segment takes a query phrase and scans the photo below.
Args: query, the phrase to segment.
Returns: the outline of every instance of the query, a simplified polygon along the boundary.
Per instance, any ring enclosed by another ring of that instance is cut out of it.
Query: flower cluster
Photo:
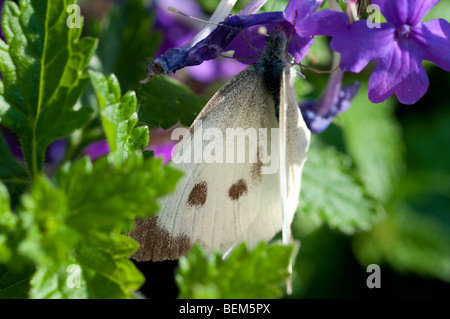
[[[374,28],[370,28],[364,20],[347,25],[345,29],[334,37],[331,42],[331,48],[342,55],[342,70],[358,73],[370,62],[376,62],[376,66],[369,80],[368,96],[371,101],[377,103],[384,101],[394,93],[402,104],[415,104],[426,92],[429,85],[428,77],[422,65],[422,60],[430,61],[446,71],[450,71],[450,24],[442,18],[426,22],[420,22],[425,16],[440,0],[371,0],[372,4],[378,5],[387,21]]]
[[[255,48],[262,50],[265,45],[266,37],[256,31],[262,26],[269,32],[276,29],[286,33],[291,39],[289,43],[288,51],[298,63],[304,58],[315,40],[312,36],[317,35],[334,35],[346,26],[347,16],[343,13],[327,9],[316,12],[324,0],[291,0],[283,12],[269,12],[257,14],[248,14],[249,10],[245,9],[237,15],[230,15],[214,30],[205,38],[195,44],[191,43],[182,47],[171,48],[148,65],[148,73],[149,77],[164,73],[165,74],[176,71],[187,66],[198,65],[207,60],[214,59],[219,56],[222,52],[231,50],[235,51],[234,58],[251,57],[255,55]],[[248,64],[256,62],[257,56],[241,61]]]
[[[376,66],[369,80],[368,95],[373,104],[382,102],[394,94],[402,104],[413,104],[425,94],[429,86],[428,78],[422,64],[423,60],[431,61],[446,71],[450,71],[450,24],[442,19],[420,22],[425,16],[440,0],[372,0],[371,4],[377,6],[388,22],[369,23],[365,20],[353,21],[360,11],[363,1],[348,1],[348,13],[330,9],[318,10],[324,0],[291,0],[283,12],[269,12],[256,14],[245,10],[237,15],[229,15],[218,27],[202,40],[185,47],[170,49],[153,61],[148,68],[149,78],[158,74],[173,72],[190,65],[197,65],[207,60],[215,58],[223,52],[233,50],[235,58],[241,58],[243,63],[253,63],[258,58],[254,48],[262,50],[265,44],[265,37],[256,31],[262,26],[269,32],[276,29],[283,31],[290,40],[287,50],[298,63],[306,56],[317,35],[332,36],[331,49],[341,54],[339,75],[332,76],[323,97],[316,102],[308,101],[300,105],[304,117],[312,131],[317,133],[323,131],[335,116],[349,107],[349,103],[356,93],[359,86],[356,82],[341,90],[343,72],[360,73],[370,62],[376,62]],[[263,0],[253,0],[260,4]]]

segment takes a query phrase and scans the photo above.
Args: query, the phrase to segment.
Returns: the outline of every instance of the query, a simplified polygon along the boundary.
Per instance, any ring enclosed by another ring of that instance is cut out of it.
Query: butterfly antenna
[[[216,23],[204,20],[187,14],[177,9],[172,7],[168,7],[168,10],[174,13],[176,13],[186,17],[194,20],[200,22],[207,24],[213,24],[211,25],[230,27],[228,28],[234,29],[241,30],[241,28],[236,27],[219,23]]]
[[[226,58],[237,60],[239,61],[242,60],[256,59],[259,57],[251,57],[253,56],[245,57],[241,57],[237,58],[232,56],[230,56],[226,54],[224,55],[220,54],[221,57]]]
[[[303,69],[311,70],[312,71],[319,74],[331,74],[337,71],[341,66],[341,64],[334,68],[335,69],[329,70],[320,70],[304,65],[300,63],[298,64],[302,70],[303,72]]]
[[[246,37],[243,31],[242,27],[236,27],[224,24],[219,23],[215,23],[198,18],[195,17],[187,14],[177,9],[172,7],[168,7],[168,10],[174,13],[179,14],[185,17],[207,24],[211,24],[213,25],[227,27],[233,29],[239,30],[241,34],[245,40],[253,50],[257,51],[260,55],[261,54],[263,53],[257,48],[252,45]],[[257,32],[254,32],[250,31],[250,33],[253,33],[267,36],[267,29],[264,27],[260,27]],[[243,60],[257,58],[255,57],[245,57],[237,58],[230,56],[226,54],[219,54],[223,57],[228,58],[232,58],[238,60]]]
[[[251,48],[260,54],[262,54],[262,52],[257,48],[252,45],[245,35],[245,34],[242,29],[243,28],[240,28],[240,32],[245,41],[246,41]],[[258,30],[258,34],[267,36],[267,29],[264,28],[266,27],[260,27]],[[261,30],[261,34],[260,32]],[[265,31],[265,34],[264,33]]]
[[[204,20],[187,14],[177,9],[172,7],[168,7],[168,11],[170,11],[174,13],[179,14],[183,16],[194,20],[200,22],[213,25],[227,27],[233,29],[238,30],[242,32],[242,27],[237,27],[225,24],[220,23],[216,23]],[[267,29],[264,27],[260,27],[257,32],[251,31],[247,32],[257,34],[262,35],[266,35],[267,37]],[[265,32],[260,30],[265,29]],[[255,48],[255,50],[259,51],[259,50]]]

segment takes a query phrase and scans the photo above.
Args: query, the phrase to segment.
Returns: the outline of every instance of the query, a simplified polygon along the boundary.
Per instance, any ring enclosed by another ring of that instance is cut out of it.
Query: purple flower
[[[198,18],[205,19],[201,7],[196,2],[189,0],[178,1],[176,0],[156,0],[152,2],[150,9],[154,12],[154,27],[163,33],[162,40],[156,53],[156,55],[160,55],[172,47],[180,47],[187,43],[198,31],[200,22],[195,21],[169,11],[167,7],[173,7],[187,14]]]
[[[164,130],[159,128],[151,131],[149,143],[145,150],[150,150],[154,152],[154,157],[157,158],[159,157],[163,159],[164,163],[167,163],[170,159],[172,150],[176,143],[176,141],[171,141],[171,135],[172,129]],[[101,157],[106,155],[110,152],[110,148],[106,138],[92,143],[86,147],[83,151],[83,155],[86,155],[90,157],[91,161],[94,161]]]
[[[351,83],[342,89],[341,88],[344,73],[341,69],[331,75],[324,93],[318,101],[308,100],[299,104],[303,117],[308,127],[312,133],[321,133],[327,128],[335,117],[349,108],[351,100],[355,97],[360,87],[361,83],[356,81]]]
[[[155,56],[161,55],[168,50],[175,47],[182,47],[194,37],[200,29],[199,22],[182,16],[169,11],[167,7],[174,7],[182,12],[201,19],[207,20],[200,6],[193,1],[187,0],[180,1],[178,0],[157,0],[152,3],[151,9],[155,12],[155,28],[163,33],[162,41]],[[209,62],[187,68],[186,70],[192,78],[200,82],[210,82],[219,79],[227,79],[242,70],[245,66],[235,60],[223,58],[209,61]]]
[[[266,42],[266,36],[257,34],[258,29],[262,26],[266,28],[268,34],[275,30],[283,31],[290,40],[288,51],[294,58],[296,62],[300,62],[306,55],[315,40],[312,36],[319,35],[326,35],[330,36],[335,34],[344,28],[348,19],[345,13],[327,9],[316,12],[324,0],[291,0],[288,4],[283,12],[276,12],[262,13],[257,15],[241,17],[241,24],[245,31],[245,39],[240,33],[224,50],[235,50],[234,58],[253,57],[255,58],[243,60],[243,62],[248,64],[256,62],[255,51],[249,44],[262,51]]]
[[[169,142],[165,143],[151,146],[146,149],[146,150],[150,150],[154,152],[154,157],[157,158],[162,158],[164,163],[167,163],[170,159],[172,155],[172,151],[176,144],[175,142]]]
[[[4,3],[5,0],[0,0],[0,39],[4,41],[5,41],[5,39],[2,32],[2,23],[1,25],[2,10]]]
[[[59,139],[50,144],[46,151],[46,156],[45,161],[47,164],[56,165],[61,163],[64,158],[64,156],[66,152],[67,143],[66,139]]]
[[[56,165],[60,164],[64,157],[66,150],[66,139],[57,140],[50,144],[46,150],[45,161],[45,165]],[[19,138],[15,133],[4,127],[0,125],[0,134],[2,134],[5,141],[12,155],[17,159],[22,160],[24,159],[22,150]]]
[[[83,151],[83,155],[87,155],[90,157],[91,161],[94,161],[99,158],[109,153],[110,152],[110,148],[108,143],[106,139],[104,140],[100,140],[92,143],[86,147]]]
[[[430,61],[446,71],[450,71],[450,24],[442,18],[426,22],[420,22],[430,9],[437,4],[440,0],[372,0],[372,3],[379,6],[388,23],[381,23],[379,28],[369,28],[366,21],[358,21],[348,25],[346,29],[335,36],[331,42],[331,48],[342,54],[341,63],[341,68],[346,71],[357,73],[361,72],[369,62],[376,62],[376,66],[369,80],[368,94],[370,100],[374,103],[381,103],[394,93],[402,104],[415,104],[426,92],[429,85],[428,77],[422,65],[422,60]]]
[[[17,135],[8,129],[2,126],[0,126],[0,134],[2,134],[5,141],[11,153],[15,158],[20,159],[22,160],[23,158],[22,148],[21,148],[19,139]]]
[[[224,51],[235,50],[235,57],[242,57],[255,56],[255,51],[248,45],[248,41],[255,47],[262,50],[267,38],[254,32],[263,25],[269,32],[275,29],[285,31],[287,38],[292,36],[288,50],[298,63],[305,56],[314,40],[311,36],[318,35],[333,35],[346,26],[347,17],[344,13],[326,9],[316,13],[323,0],[290,0],[284,12],[270,12],[258,14],[248,14],[250,10],[246,8],[238,15],[230,15],[213,31],[207,37],[191,46],[170,49],[156,59],[148,67],[149,78],[162,73],[174,72],[187,66],[198,65],[207,60],[214,59]],[[248,60],[244,63],[252,63],[256,61],[257,57]],[[241,35],[241,30],[245,31],[246,41]]]

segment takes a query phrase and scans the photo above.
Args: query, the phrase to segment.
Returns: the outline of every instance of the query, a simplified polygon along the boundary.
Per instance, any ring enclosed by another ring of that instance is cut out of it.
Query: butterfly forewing
[[[155,217],[137,221],[137,227],[130,235],[142,245],[132,258],[139,260],[153,260],[176,259],[186,254],[191,245],[198,242],[208,251],[214,248],[225,252],[238,242],[245,241],[252,247],[261,240],[269,240],[281,229],[282,219],[280,208],[279,174],[277,169],[274,174],[262,174],[261,154],[278,156],[277,135],[272,143],[271,128],[278,128],[273,99],[265,90],[258,69],[253,65],[240,73],[219,90],[208,103],[191,126],[189,132],[175,148],[172,157],[183,157],[183,150],[191,149],[191,160],[195,157],[194,145],[203,145],[198,149],[205,150],[212,141],[199,137],[198,133],[206,133],[210,129],[218,129],[223,135],[222,145],[225,150],[222,163],[207,163],[203,157],[200,163],[171,163],[185,172],[185,176],[179,183],[175,192],[167,196],[160,201],[161,212]],[[246,153],[245,163],[237,163],[238,157],[234,154],[234,161],[227,164],[227,129],[231,129],[254,130],[259,138],[259,128],[266,128],[268,141],[262,143],[258,140],[257,145],[250,143],[250,138],[246,138],[245,151],[240,149],[236,137],[234,151]]]
[[[138,261],[176,259],[186,254],[194,243],[200,243],[207,252],[217,248],[224,253],[238,243],[244,241],[252,248],[261,241],[268,241],[283,228],[284,237],[289,236],[290,226],[298,204],[302,170],[309,145],[310,135],[297,105],[293,85],[292,66],[284,49],[286,38],[279,33],[269,36],[267,48],[259,62],[245,69],[226,84],[214,95],[176,146],[172,155],[172,164],[186,173],[173,193],[160,200],[161,211],[157,216],[142,220],[137,220],[135,229],[130,235],[142,245],[132,257]],[[280,162],[282,171],[280,176]]]

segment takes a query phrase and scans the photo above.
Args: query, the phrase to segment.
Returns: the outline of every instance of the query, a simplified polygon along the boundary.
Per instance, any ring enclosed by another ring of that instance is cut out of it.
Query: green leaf
[[[180,290],[179,298],[185,299],[198,298],[244,299],[251,298],[276,298],[282,296],[281,286],[288,277],[288,267],[293,250],[293,246],[287,246],[275,244],[269,246],[263,242],[250,252],[244,243],[234,248],[227,258],[223,260],[220,253],[214,252],[208,257],[198,245],[194,246],[187,257],[181,257],[176,275],[176,281]]]
[[[18,210],[17,218],[10,213],[8,195],[5,187],[0,183],[0,230],[7,229],[5,240],[8,251],[2,246],[0,252],[3,259],[11,269],[18,259],[22,264],[30,262],[38,267],[36,273],[32,276],[29,297],[37,298],[134,298],[132,291],[139,289],[145,279],[130,260],[126,259],[138,248],[138,243],[121,233],[130,229],[136,216],[146,217],[158,211],[157,198],[173,190],[182,173],[168,166],[163,166],[160,159],[151,159],[144,160],[142,155],[136,154],[129,157],[121,165],[111,166],[105,158],[97,161],[94,165],[86,158],[72,165],[66,163],[57,176],[58,188],[43,177],[36,178],[30,193],[22,196],[22,205]],[[80,276],[81,288],[70,287],[67,283],[69,274],[67,267],[73,264],[78,265],[81,271]],[[17,255],[14,260],[10,257],[13,253]]]
[[[338,118],[338,123],[342,125],[346,146],[350,155],[354,161],[360,176],[366,186],[368,191],[371,195],[384,202],[389,199],[404,167],[403,158],[403,153],[404,147],[401,135],[400,127],[395,118],[392,105],[394,99],[390,99],[383,103],[377,104],[372,104],[367,97],[367,87],[363,86],[352,103],[352,107]]]
[[[8,191],[4,184],[0,182],[0,227],[13,227],[15,223],[14,220],[17,218],[11,212],[10,202],[9,195]]]
[[[7,262],[11,257],[13,252],[8,242],[10,234],[17,225],[17,218],[11,211],[9,195],[5,185],[0,182],[0,262]]]
[[[0,299],[27,299],[30,286],[30,280],[32,276],[35,271],[35,265],[28,265],[23,268],[17,269],[17,267],[8,267],[5,265],[0,264]]]
[[[77,250],[76,257],[86,271],[90,274],[86,277],[89,293],[96,298],[100,298],[107,295],[110,298],[131,298],[134,296],[131,292],[140,288],[145,281],[145,278],[131,261],[123,258],[122,256],[115,256],[91,245],[83,244]],[[108,286],[116,286],[120,288],[112,295],[103,285],[97,285],[98,279],[103,282],[109,281]],[[95,271],[94,275],[90,270]]]
[[[382,215],[380,206],[371,196],[367,194],[363,185],[351,170],[351,162],[349,158],[343,154],[336,151],[332,148],[317,148],[313,146],[308,153],[308,158],[303,171],[302,182],[302,186],[299,209],[302,213],[306,214],[317,223],[325,222],[334,228],[346,233],[352,233],[358,230],[368,230]]]
[[[423,213],[402,202],[397,202],[388,210],[392,212],[387,220],[379,224],[370,232],[356,237],[354,245],[356,254],[361,263],[366,265],[373,263],[381,264],[387,263],[400,273],[415,273],[427,277],[434,277],[450,283],[450,226],[443,223],[429,212]]]
[[[68,224],[82,232],[88,229],[97,229],[105,231],[110,231],[118,227],[122,229],[130,229],[135,216],[144,217],[156,213],[158,209],[157,198],[173,191],[179,178],[183,176],[181,172],[167,165],[163,166],[160,159],[153,159],[143,160],[141,155],[136,154],[129,157],[123,165],[111,167],[106,158],[99,159],[94,166],[86,157],[72,165],[66,165],[59,172],[57,178],[58,183],[67,196],[68,207],[71,213],[68,219]]]
[[[0,180],[7,186],[9,191],[12,195],[12,197],[16,197],[13,200],[18,198],[28,186],[27,172],[24,166],[20,165],[17,161],[12,155],[6,142],[4,139],[3,135],[0,131]]]
[[[66,262],[70,252],[76,244],[78,237],[75,231],[67,226],[67,219],[69,216],[67,201],[66,197],[62,190],[55,188],[48,180],[43,177],[39,177],[34,183],[31,193],[24,195],[22,199],[22,207],[18,210],[18,215],[20,222],[20,228],[25,232],[24,237],[18,246],[18,251],[20,255],[39,264],[45,265],[50,272],[59,269],[61,263]]]
[[[84,278],[81,273],[81,267],[75,263],[69,264],[64,264],[55,272],[54,270],[50,269],[44,265],[40,265],[34,274],[30,282],[31,286],[29,294],[30,298],[35,299],[84,299],[88,298],[87,285]],[[71,267],[78,267],[78,271],[74,273],[70,272]],[[76,278],[70,278],[72,277],[78,277]]]
[[[152,12],[148,10],[148,1],[138,0],[129,0],[121,3],[120,5],[115,2],[107,16],[102,19],[98,32],[99,44],[97,54],[102,64],[102,73],[107,74],[114,73],[118,78],[124,91],[131,90],[137,90],[139,85],[139,80],[146,78],[146,62],[153,57],[159,43],[160,34],[152,30],[153,21],[152,16]]]
[[[204,97],[198,96],[192,93],[188,87],[177,81],[167,76],[159,76],[152,79],[152,81],[141,86],[139,90],[139,121],[151,127],[156,127],[160,126],[164,129],[168,129],[179,122],[183,125],[190,126],[207,101]]]
[[[125,299],[125,298],[129,299],[134,297],[133,293],[129,291],[124,291],[117,281],[113,281],[99,273],[86,267],[85,266],[83,273],[86,279],[87,286],[90,294],[89,297],[92,299]]]
[[[99,105],[103,128],[105,132],[111,152],[108,156],[113,164],[119,164],[127,158],[132,152],[141,151],[148,145],[149,133],[147,127],[142,127],[134,128],[138,120],[136,112],[137,102],[136,97],[134,92],[129,92],[121,98],[121,93],[120,86],[115,76],[111,75],[107,78],[102,74],[91,70],[90,75],[97,97]]]
[[[89,241],[89,245],[100,248],[100,249],[114,257],[125,258],[133,254],[139,247],[139,243],[127,236],[122,234],[97,232],[91,232],[88,239]]]
[[[19,7],[12,1],[8,1],[4,4],[2,26],[7,43],[0,41],[0,72],[4,78],[0,88],[0,123],[15,131],[19,136],[30,175],[34,177],[41,172],[46,148],[51,142],[68,135],[76,129],[81,127],[91,116],[91,108],[72,109],[89,82],[89,75],[84,71],[96,47],[96,40],[91,38],[79,39],[82,28],[68,28],[66,21],[68,17],[67,8],[74,0],[53,1],[49,0],[22,0]]]

